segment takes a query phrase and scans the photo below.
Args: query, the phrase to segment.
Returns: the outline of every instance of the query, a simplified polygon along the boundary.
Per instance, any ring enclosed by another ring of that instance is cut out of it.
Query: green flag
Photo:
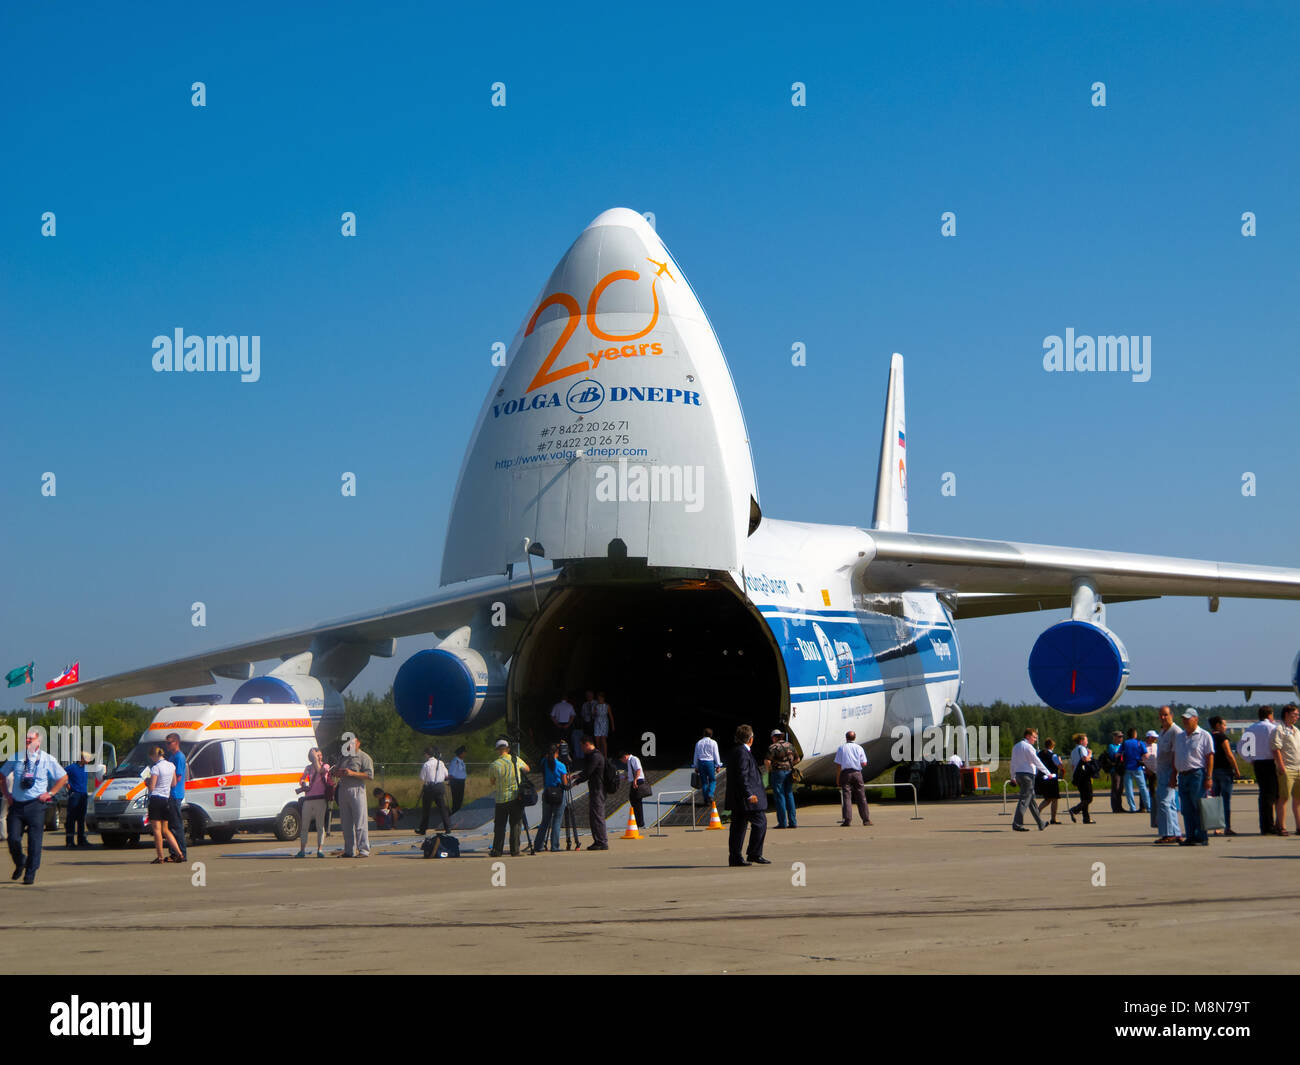
[[[25,666],[16,668],[10,671],[5,675],[9,689],[33,681],[34,671],[34,661]]]

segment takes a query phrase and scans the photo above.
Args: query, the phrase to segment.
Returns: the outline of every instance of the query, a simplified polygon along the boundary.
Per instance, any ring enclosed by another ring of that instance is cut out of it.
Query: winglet
[[[885,411],[872,528],[881,530],[908,531],[907,478],[903,362],[902,354],[894,353],[891,358],[889,381]]]

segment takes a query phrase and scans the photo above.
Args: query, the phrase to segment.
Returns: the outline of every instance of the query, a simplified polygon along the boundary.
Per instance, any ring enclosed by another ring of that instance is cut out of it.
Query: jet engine
[[[1029,657],[1028,668],[1030,679],[1039,698],[1050,707],[1066,714],[1089,714],[1108,708],[1123,694],[1129,678],[1129,662],[1126,649],[1117,635],[1101,625],[1088,621],[1071,619],[1052,626],[1038,637]]]
[[[286,660],[266,675],[252,677],[240,685],[230,700],[231,706],[243,704],[290,705],[300,706],[306,710],[317,732],[318,741],[325,746],[331,745],[341,729],[344,716],[344,707],[342,695],[328,683],[310,674],[314,657],[312,652],[304,652]]]
[[[393,684],[395,705],[400,716],[413,729],[429,735],[441,735],[464,731],[468,726],[481,727],[503,714],[505,709],[504,672],[493,656],[487,656],[469,646],[470,628],[464,627],[451,634],[435,648],[417,652],[400,667]]]

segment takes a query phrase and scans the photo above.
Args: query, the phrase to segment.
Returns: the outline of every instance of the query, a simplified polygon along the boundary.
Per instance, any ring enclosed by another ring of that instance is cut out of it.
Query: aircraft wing
[[[1108,602],[1164,596],[1187,596],[1300,599],[1300,569],[1196,560],[1122,552],[1006,542],[897,531],[866,530],[876,549],[866,562],[862,577],[868,590],[884,592],[927,590],[954,595],[960,616],[1015,612],[1069,605],[1073,580],[1088,577]],[[968,601],[975,613],[962,609]]]
[[[1254,692],[1258,691],[1285,692],[1289,693],[1294,690],[1291,684],[1256,683],[1220,684],[1138,684],[1128,683],[1126,690],[1202,692],[1233,691],[1242,691],[1248,702]]]
[[[443,587],[431,597],[323,623],[314,627],[293,630],[151,666],[46,690],[25,699],[30,704],[71,697],[88,702],[211,684],[218,677],[250,679],[254,662],[286,657],[314,648],[321,654],[347,644],[347,667],[358,671],[372,655],[391,657],[395,638],[454,629],[471,622],[483,608],[498,600],[505,603],[510,616],[528,615],[534,611],[533,590],[528,578],[491,577]],[[560,575],[558,570],[537,575],[536,590],[541,596]]]

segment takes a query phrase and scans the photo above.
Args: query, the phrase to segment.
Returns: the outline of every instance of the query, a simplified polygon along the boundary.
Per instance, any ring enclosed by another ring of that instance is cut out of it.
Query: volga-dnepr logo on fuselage
[[[565,406],[575,414],[586,415],[598,409],[606,400],[612,403],[626,402],[677,403],[687,407],[701,407],[701,392],[653,385],[615,386],[608,388],[589,375],[622,360],[664,358],[670,349],[666,338],[657,340],[651,335],[661,315],[657,284],[662,277],[677,283],[665,263],[646,259],[659,268],[649,280],[653,305],[651,317],[644,327],[627,334],[612,334],[597,324],[598,306],[602,294],[612,283],[636,283],[643,277],[638,269],[621,269],[608,272],[594,285],[584,309],[570,293],[555,292],[542,299],[529,320],[524,337],[531,336],[546,308],[559,307],[565,314],[565,323],[524,392],[516,398],[500,399],[492,404],[493,418]],[[556,366],[571,339],[583,322],[594,339],[615,344],[586,353],[571,364]],[[581,373],[582,378],[562,392],[547,388]]]
[[[632,402],[677,404],[688,407],[702,407],[701,392],[658,386],[615,386],[608,389],[593,381],[578,381],[563,398],[559,392],[542,392],[492,403],[493,418],[565,406],[576,414],[592,413],[606,401],[613,403]]]

